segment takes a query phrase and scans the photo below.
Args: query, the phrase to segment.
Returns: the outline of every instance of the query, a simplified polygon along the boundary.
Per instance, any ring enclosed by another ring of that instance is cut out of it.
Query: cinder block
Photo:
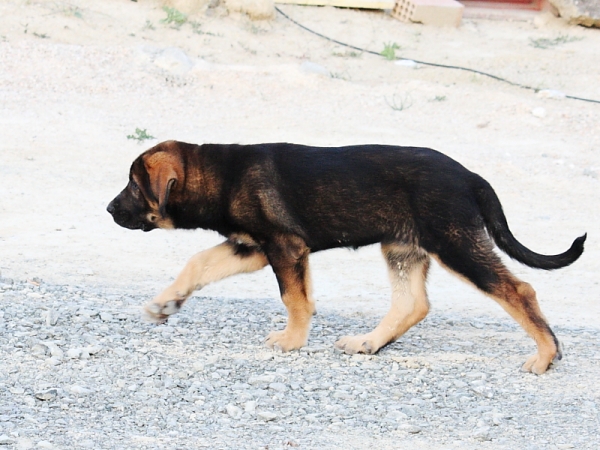
[[[419,22],[427,25],[444,26],[452,26],[456,27],[460,24],[464,7],[462,4],[454,0],[397,0],[391,15],[404,22]]]

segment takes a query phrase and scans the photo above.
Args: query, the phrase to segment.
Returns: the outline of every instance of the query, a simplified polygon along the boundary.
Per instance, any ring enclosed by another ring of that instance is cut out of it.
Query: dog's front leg
[[[315,310],[314,303],[311,296],[311,289],[308,262],[309,250],[303,240],[296,236],[283,236],[268,245],[266,253],[278,281],[282,300],[288,312],[288,320],[284,330],[271,332],[266,339],[266,345],[271,348],[279,349],[285,352],[303,347],[307,343],[311,318]]]
[[[191,258],[174,282],[166,289],[145,306],[145,318],[150,321],[158,323],[165,322],[169,316],[179,311],[186,300],[195,290],[200,289],[212,282],[240,273],[252,272],[265,267],[268,263],[266,256],[256,247],[247,246],[228,240],[221,244],[197,254]]]

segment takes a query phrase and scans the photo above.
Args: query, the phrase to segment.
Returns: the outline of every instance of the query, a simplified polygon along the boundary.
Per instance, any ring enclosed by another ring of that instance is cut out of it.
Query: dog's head
[[[168,200],[172,198],[178,187],[183,185],[184,171],[184,165],[182,155],[176,142],[172,141],[166,141],[148,150],[138,157],[132,164],[129,175],[129,183],[108,205],[107,210],[118,225],[130,229],[140,229],[144,231],[149,231],[156,228],[174,228],[173,220],[168,213]]]

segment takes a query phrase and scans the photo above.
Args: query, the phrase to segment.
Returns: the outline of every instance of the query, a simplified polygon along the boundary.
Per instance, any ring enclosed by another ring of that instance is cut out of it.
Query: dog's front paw
[[[546,372],[547,370],[554,362],[559,360],[560,358],[556,358],[543,357],[538,353],[531,356],[527,360],[523,365],[521,369],[522,371],[529,372],[540,375]]]
[[[267,347],[285,352],[300,348],[306,345],[307,341],[307,337],[304,333],[292,332],[285,328],[284,330],[271,332],[266,339],[265,344]]]
[[[166,322],[170,316],[178,312],[186,299],[179,299],[164,301],[160,301],[156,299],[145,305],[143,315],[144,320],[158,324],[161,324]]]
[[[369,354],[374,354],[379,350],[380,346],[377,346],[373,340],[369,335],[361,335],[357,336],[345,336],[341,338],[334,344],[337,349],[341,350],[347,354],[354,354],[358,353]]]

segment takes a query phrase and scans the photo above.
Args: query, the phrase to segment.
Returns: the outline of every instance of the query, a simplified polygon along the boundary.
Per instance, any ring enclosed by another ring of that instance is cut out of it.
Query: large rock
[[[600,1],[596,0],[549,0],[552,5],[557,8],[560,15],[570,23],[574,24],[578,24],[590,27],[600,27]]]
[[[248,15],[253,20],[264,20],[271,19],[275,16],[274,1],[272,0],[223,0],[228,11],[242,13]]]
[[[161,3],[165,6],[174,8],[183,13],[187,15],[191,15],[195,14],[204,10],[208,4],[209,4],[210,0],[162,0]]]

